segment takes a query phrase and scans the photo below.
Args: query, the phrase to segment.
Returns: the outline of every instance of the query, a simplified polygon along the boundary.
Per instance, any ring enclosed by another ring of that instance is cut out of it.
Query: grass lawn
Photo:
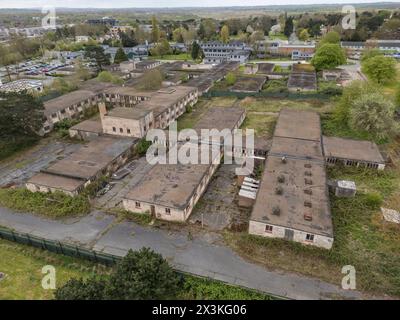
[[[270,239],[252,236],[245,233],[225,232],[225,240],[244,257],[249,260],[255,261],[271,269],[282,269],[319,278],[335,284],[340,285],[342,277],[341,268],[345,265],[353,265],[356,269],[357,290],[364,291],[381,295],[385,294],[400,297],[400,225],[384,221],[380,210],[381,206],[393,209],[400,210],[400,165],[398,161],[384,171],[350,167],[334,167],[328,169],[328,178],[333,179],[346,179],[355,181],[357,186],[357,195],[353,198],[338,198],[331,194],[330,196],[335,238],[333,248],[329,250],[304,246],[299,244],[278,239]],[[398,152],[400,145],[400,140],[387,147],[388,152]]]
[[[103,266],[94,264],[81,260],[55,254],[28,246],[17,244],[0,239],[0,271],[6,274],[6,278],[0,281],[0,300],[11,299],[53,299],[53,290],[44,290],[40,284],[44,275],[41,272],[44,265],[53,265],[56,269],[56,287],[61,286],[72,277],[80,278],[81,277],[86,278],[95,273],[104,273],[108,270]]]

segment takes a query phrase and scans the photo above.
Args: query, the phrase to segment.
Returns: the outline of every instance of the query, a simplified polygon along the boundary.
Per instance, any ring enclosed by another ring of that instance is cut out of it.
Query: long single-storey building
[[[249,226],[249,233],[266,237],[283,238],[288,240],[330,249],[333,243],[333,230],[324,158],[322,149],[320,121],[318,113],[306,111],[300,111],[284,109],[280,113],[274,134],[271,148],[269,152],[256,200],[251,216]]]
[[[127,138],[119,138],[107,136],[101,136],[84,145],[71,155],[50,165],[28,180],[26,184],[27,189],[33,192],[49,192],[60,191],[72,196],[79,194],[87,186],[102,176],[109,175],[119,169],[128,159],[133,152],[135,145],[135,140]]]
[[[369,141],[365,141],[323,136],[323,147],[326,161],[328,165],[333,165],[339,162],[343,163],[344,165],[357,166],[363,166],[370,168],[381,170],[385,169],[385,161],[380,152],[379,149],[375,143]]]
[[[219,165],[221,158],[218,156],[214,158],[209,158],[213,161],[209,164],[161,164],[155,165],[139,184],[128,193],[123,200],[123,205],[126,210],[133,212],[145,214],[149,214],[155,218],[170,221],[186,221],[190,215],[195,205],[206,189],[211,178]],[[198,147],[200,154],[204,148],[209,149],[218,149],[218,146],[209,146],[203,145]],[[213,150],[210,150],[211,155]]]

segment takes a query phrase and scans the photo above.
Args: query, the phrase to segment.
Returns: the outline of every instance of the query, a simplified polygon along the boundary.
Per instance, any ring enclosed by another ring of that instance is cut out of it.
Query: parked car
[[[116,180],[120,180],[122,179],[129,174],[130,174],[131,171],[125,168],[123,168],[112,174],[112,179]]]

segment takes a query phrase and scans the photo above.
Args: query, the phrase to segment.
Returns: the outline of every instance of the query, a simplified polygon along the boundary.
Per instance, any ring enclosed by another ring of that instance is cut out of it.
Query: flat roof
[[[234,91],[241,92],[239,91],[252,92],[259,92],[262,88],[267,79],[265,78],[267,77],[258,76],[250,77],[246,76],[248,77],[240,77],[236,82],[231,88],[230,91]]]
[[[70,128],[70,130],[74,130],[90,132],[97,133],[102,133],[103,131],[102,125],[100,119],[96,120],[90,120],[90,119],[81,122],[74,126]]]
[[[84,145],[71,155],[57,162],[42,170],[42,172],[72,178],[87,180],[93,177],[115,159],[131,147],[134,143],[135,139],[106,136],[100,136]]]
[[[319,115],[315,112],[311,111],[295,110],[291,109],[282,109],[280,112],[278,121],[275,129],[274,136],[281,137],[285,137],[310,140],[321,141],[321,130],[320,119]]]
[[[319,161],[321,162],[325,161],[322,152],[321,142],[319,141],[312,140],[296,139],[277,136],[273,138],[272,145],[269,152],[269,155],[274,155],[278,157],[289,157],[313,161]]]
[[[116,107],[110,110],[106,113],[105,117],[111,117],[128,119],[139,120],[141,119],[151,112],[152,111],[145,108],[144,108],[140,105],[138,105],[138,107],[131,108],[125,107]]]
[[[170,107],[185,97],[192,92],[197,91],[197,88],[193,87],[181,86],[175,86],[171,87],[174,90],[167,91],[163,90],[163,91],[159,90],[148,100],[141,102],[141,107],[154,111],[155,115],[161,113],[166,109]]]
[[[221,107],[215,106],[208,109],[206,113],[201,117],[194,127],[194,130],[198,131],[202,129],[216,129],[220,131],[224,129],[228,129],[232,131],[239,120],[245,112],[245,109],[240,107]]]
[[[287,159],[285,164],[279,157],[269,156],[267,160],[265,168],[256,201],[251,216],[251,220],[260,222],[294,229],[315,234],[323,235],[333,237],[333,230],[326,179],[326,171],[323,163],[312,163],[306,160]],[[312,221],[307,221],[304,217],[305,214],[312,217]],[[278,177],[284,176],[284,183],[278,182]],[[282,194],[280,195],[276,193],[277,188],[281,188]],[[279,207],[279,214],[274,214],[275,209]],[[311,190],[312,194],[308,194],[303,190]],[[311,176],[306,175],[306,172],[311,172]],[[311,168],[306,168],[305,165],[311,165]],[[310,184],[305,183],[307,178]],[[310,202],[311,208],[307,206]]]
[[[256,73],[270,73],[274,70],[275,64],[271,63],[259,63],[258,66],[258,72]]]
[[[45,114],[47,115],[55,112],[60,111],[68,107],[79,103],[96,95],[94,92],[86,90],[76,90],[48,101],[44,102]]]
[[[125,199],[159,205],[171,208],[184,209],[189,205],[189,201],[197,189],[204,177],[209,171],[211,164],[156,164],[144,177],[125,197]],[[207,148],[218,150],[218,148],[204,145],[199,147],[199,158],[202,149]]]
[[[332,157],[336,158],[354,160],[370,162],[375,163],[380,163],[384,164],[385,162],[380,152],[378,146],[374,142],[357,140],[323,136],[323,146],[326,157]]]
[[[137,90],[136,88],[127,86],[121,87],[123,86],[113,86],[115,87],[106,88],[108,89],[104,90],[104,94],[117,94],[134,96],[143,97],[151,97],[156,93],[154,92],[149,92]]]
[[[39,173],[30,178],[27,183],[30,183],[51,188],[73,192],[86,183],[84,181],[77,179],[60,176],[46,173],[39,172]]]
[[[289,76],[288,84],[288,88],[299,88],[312,90],[316,90],[317,88],[317,80],[316,75],[315,73],[305,72],[292,72]]]

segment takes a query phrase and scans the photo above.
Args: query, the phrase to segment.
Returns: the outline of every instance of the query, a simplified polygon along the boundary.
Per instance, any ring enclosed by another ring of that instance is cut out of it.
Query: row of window
[[[171,213],[171,209],[169,208],[165,208],[165,213],[166,215],[170,215]],[[137,201],[135,203],[135,207],[138,209],[142,208],[141,207],[141,203]]]
[[[124,133],[124,129],[123,128],[119,128],[119,132],[122,133]],[[116,127],[112,127],[113,132],[117,132],[117,128]],[[129,129],[127,129],[127,134],[131,134],[131,130]]]
[[[306,236],[305,240],[309,242],[313,242],[314,240],[314,235],[312,234],[306,234]],[[273,229],[273,226],[271,225],[266,225],[265,228],[265,232],[268,233],[272,233]]]

